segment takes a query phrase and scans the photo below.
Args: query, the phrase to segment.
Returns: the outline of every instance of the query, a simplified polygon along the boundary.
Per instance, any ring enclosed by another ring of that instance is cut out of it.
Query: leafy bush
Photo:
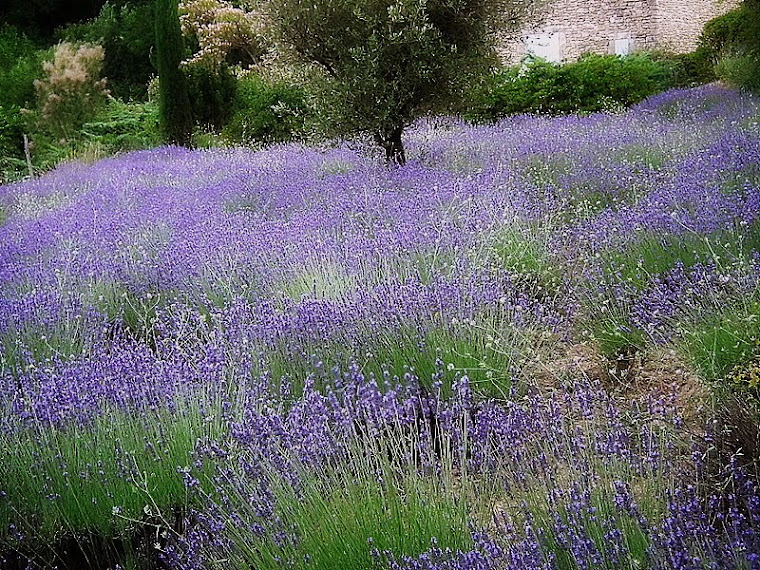
[[[34,157],[35,167],[41,170],[47,170],[63,160],[79,160],[90,162],[119,152],[157,147],[161,142],[158,126],[158,111],[155,103],[126,103],[112,99],[106,107],[81,126],[75,137],[63,144],[43,138],[38,143]]]
[[[671,60],[674,64],[674,86],[686,87],[709,83],[717,79],[715,72],[715,62],[711,52],[702,46],[698,46],[695,51],[683,54],[679,54],[670,56]]]
[[[42,52],[38,51],[33,42],[22,33],[12,26],[0,26],[0,105],[7,107],[14,106],[21,107],[30,103],[34,98],[34,81],[41,73],[41,66]]]
[[[102,145],[111,153],[122,151],[150,148],[160,144],[160,137],[158,129],[158,114],[156,105],[152,103],[127,103],[117,100],[112,100],[106,108],[91,121],[84,124],[81,130],[82,141],[96,142]]]
[[[755,8],[746,2],[739,7],[713,19],[706,23],[700,37],[700,46],[716,54],[720,54],[724,50],[736,44],[749,44],[757,40],[754,36],[760,23],[753,21]]]
[[[755,395],[760,388],[760,343],[755,339],[754,356],[747,362],[741,362],[733,368],[729,377],[738,387],[755,391]]]
[[[153,104],[126,104],[113,99],[106,102],[105,82],[98,78],[103,60],[103,48],[82,46],[77,48],[65,42],[53,50],[39,50],[30,40],[13,28],[7,26],[0,29],[0,180],[4,183],[28,174],[23,139],[25,133],[30,135],[32,168],[35,172],[45,171],[68,159],[95,159],[118,151],[152,147],[159,143],[156,130],[156,110]],[[24,113],[24,109],[36,108],[36,112]],[[43,67],[43,59],[51,59]]]
[[[22,171],[25,167],[23,144],[23,138],[26,123],[18,107],[7,107],[0,106],[0,183],[16,178],[16,174]]]
[[[146,86],[151,76],[155,71],[150,59],[150,55],[154,40],[154,36],[152,2],[131,2],[121,6],[107,2],[95,19],[72,25],[59,32],[59,38],[64,41],[84,43],[97,43],[103,46],[105,53],[103,64],[103,73],[109,80],[109,87],[115,96],[127,99],[132,98],[146,98]]]
[[[218,130],[222,128],[229,118],[234,104],[237,87],[237,81],[231,70],[226,66],[222,66],[215,70],[197,65],[184,67],[184,72],[187,78],[189,92],[193,94],[190,100],[194,121],[199,125],[210,130]]]
[[[72,1],[60,0],[4,0],[0,4],[0,22],[5,22],[17,28],[40,45],[52,45],[55,41],[56,30],[62,26],[95,17],[106,0],[76,0]],[[136,0],[114,0],[120,3],[133,2]]]
[[[718,77],[733,84],[760,93],[760,2],[745,1],[741,6],[707,23],[700,38],[700,48],[710,56],[717,64],[715,71]]]
[[[756,53],[723,58],[716,66],[716,73],[718,77],[735,85],[760,94],[760,50]]]
[[[232,118],[224,129],[224,136],[232,142],[250,143],[255,142],[273,143],[290,140],[303,130],[309,110],[305,91],[299,87],[283,84],[269,84],[258,77],[252,75],[241,79],[238,84],[237,93],[235,98]]]
[[[42,74],[42,59],[45,52],[38,49],[30,39],[13,26],[0,26],[0,181],[15,177],[13,173],[25,168],[23,145],[23,135],[27,130],[27,121],[21,112],[21,108],[33,106],[35,94],[34,81]]]
[[[676,83],[676,64],[672,61],[646,54],[637,54],[624,57],[610,55],[587,55],[576,62],[560,65],[536,59],[523,66],[509,68],[491,77],[474,97],[473,107],[468,114],[470,118],[478,120],[493,120],[507,115],[519,113],[562,114],[577,112],[589,113],[636,103],[653,94],[664,90]]]
[[[141,149],[153,148],[161,143],[158,128],[158,116],[156,104],[151,102],[132,102],[126,103],[112,98],[106,106],[78,128],[69,139],[62,141],[40,132],[34,134],[31,156],[33,170],[37,173],[49,170],[66,160],[77,160],[91,162],[119,152]],[[22,142],[14,146],[15,154],[5,154],[6,148],[10,148],[10,137],[0,137],[0,178],[4,182],[15,180],[27,174],[28,167],[24,155]],[[0,131],[10,130],[22,141],[27,125],[25,119],[19,114],[3,114],[0,107]]]

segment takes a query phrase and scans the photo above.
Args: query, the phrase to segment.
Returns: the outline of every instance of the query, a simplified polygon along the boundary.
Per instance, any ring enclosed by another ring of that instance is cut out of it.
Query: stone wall
[[[675,52],[686,52],[694,48],[703,24],[710,19],[732,8],[739,0],[548,0],[541,17],[511,36],[504,37],[498,49],[505,63],[517,63],[528,53],[533,53],[552,61],[574,60],[585,53],[617,53],[622,55],[639,50],[662,49]]]
[[[680,0],[657,0],[654,20],[658,47],[678,53],[692,51],[696,46],[698,38],[704,23],[734,8],[740,3],[736,0],[725,0],[711,1],[703,0],[687,2]]]

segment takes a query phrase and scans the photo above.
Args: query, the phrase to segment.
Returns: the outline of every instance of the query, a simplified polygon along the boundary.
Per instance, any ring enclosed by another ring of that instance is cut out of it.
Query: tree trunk
[[[386,163],[389,165],[403,166],[406,162],[405,152],[401,136],[403,131],[403,127],[396,127],[388,133],[384,133],[379,130],[375,135],[375,139],[378,144],[384,148],[386,155]]]
[[[159,119],[161,129],[165,142],[190,147],[193,122],[186,79],[180,67],[183,56],[183,43],[178,12],[178,0],[155,0],[155,41],[157,56],[156,65],[159,77]]]
[[[23,135],[24,151],[28,170],[30,178],[34,178],[34,172],[31,157],[30,148],[30,144],[28,136],[25,132]]]

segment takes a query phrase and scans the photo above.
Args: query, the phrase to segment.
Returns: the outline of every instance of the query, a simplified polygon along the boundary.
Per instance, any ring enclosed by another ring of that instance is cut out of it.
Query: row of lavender
[[[393,567],[701,567],[698,558],[726,567],[753,567],[756,548],[756,490],[735,472],[724,476],[735,493],[706,503],[705,468],[663,446],[689,447],[672,431],[650,431],[675,420],[662,412],[622,420],[599,389],[522,401],[531,370],[564,344],[592,339],[610,354],[664,343],[680,350],[707,376],[718,377],[742,364],[752,367],[760,308],[760,132],[757,100],[714,86],[663,94],[624,114],[546,119],[518,117],[484,128],[438,119],[414,127],[406,168],[389,171],[362,145],[320,149],[285,146],[262,151],[161,149],[118,157],[90,166],[69,164],[38,180],[0,188],[0,374],[2,442],[0,513],[7,561],[29,558],[39,566],[68,563],[61,555],[114,559],[138,568],[152,558],[134,544],[153,527],[164,562],[186,567],[358,567],[384,564]],[[61,547],[61,536],[77,545]]]

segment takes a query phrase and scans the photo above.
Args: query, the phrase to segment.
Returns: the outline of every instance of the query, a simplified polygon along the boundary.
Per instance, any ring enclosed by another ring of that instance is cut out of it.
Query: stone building
[[[518,63],[525,55],[532,54],[554,62],[573,60],[586,53],[613,54],[625,55],[634,51],[655,49],[678,53],[693,51],[704,23],[736,6],[739,0],[548,0],[541,16],[510,38],[505,38],[499,48],[506,63]]]

